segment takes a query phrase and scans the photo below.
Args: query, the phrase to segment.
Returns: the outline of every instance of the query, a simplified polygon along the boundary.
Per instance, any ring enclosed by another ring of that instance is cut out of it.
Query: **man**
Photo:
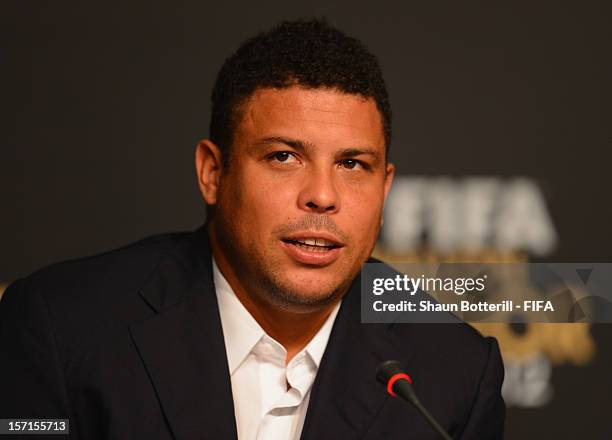
[[[438,435],[412,407],[387,395],[374,377],[377,364],[394,357],[408,366],[423,404],[455,439],[501,439],[505,409],[500,394],[503,369],[495,340],[483,338],[467,325],[361,325],[359,271],[371,253],[382,222],[382,209],[395,171],[387,156],[391,135],[391,114],[385,86],[377,61],[359,42],[319,21],[286,22],[245,42],[220,70],[213,92],[210,138],[197,145],[196,166],[199,185],[208,209],[208,223],[194,233],[158,236],[103,255],[56,265],[12,284],[0,305],[0,381],[2,418],[70,418],[72,437],[88,439],[171,439],[436,439]]]

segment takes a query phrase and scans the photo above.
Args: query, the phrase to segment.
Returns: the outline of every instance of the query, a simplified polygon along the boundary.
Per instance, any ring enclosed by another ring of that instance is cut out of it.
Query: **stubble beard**
[[[308,313],[323,309],[336,302],[344,295],[350,286],[353,277],[343,279],[331,286],[325,287],[315,294],[311,291],[307,293],[297,287],[284,277],[282,272],[275,269],[269,266],[263,268],[260,262],[260,279],[262,288],[261,292],[271,304],[278,308],[288,312],[297,313]],[[312,283],[316,284],[317,280],[313,279]]]
[[[336,302],[348,291],[353,280],[359,271],[359,267],[348,271],[344,277],[332,285],[328,286],[323,286],[321,291],[315,294],[306,292],[293,284],[274,261],[250,247],[241,245],[238,231],[234,230],[232,222],[223,221],[224,215],[220,212],[216,212],[216,224],[215,228],[218,241],[228,261],[250,296],[254,296],[278,309],[293,313],[309,313],[324,309]],[[313,285],[318,281],[313,277]]]

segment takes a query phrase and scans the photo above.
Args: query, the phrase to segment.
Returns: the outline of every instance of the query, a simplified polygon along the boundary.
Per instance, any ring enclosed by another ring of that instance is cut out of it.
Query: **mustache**
[[[308,214],[295,221],[275,227],[273,233],[280,236],[292,234],[293,233],[313,230],[320,231],[324,230],[334,235],[344,242],[348,241],[348,235],[346,234],[338,227],[333,218],[327,215],[319,214]]]

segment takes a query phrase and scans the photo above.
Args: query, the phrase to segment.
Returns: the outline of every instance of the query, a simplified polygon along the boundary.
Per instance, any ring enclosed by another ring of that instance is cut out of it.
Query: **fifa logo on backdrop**
[[[557,242],[557,236],[543,196],[538,186],[529,179],[519,178],[507,181],[497,178],[478,177],[461,179],[439,178],[417,178],[399,177],[395,182],[386,204],[384,218],[383,239],[385,250],[399,254],[417,249],[424,244],[441,254],[460,252],[476,252],[492,248],[504,251],[525,251],[538,256],[546,255],[553,250]]]
[[[395,181],[386,203],[384,214],[384,224],[375,255],[390,263],[412,261],[434,262],[471,260],[492,263],[526,263],[530,256],[543,257],[550,254],[558,244],[558,237],[541,188],[533,181],[526,178],[468,177],[459,179],[444,177],[427,178],[399,176]],[[506,373],[502,392],[508,406],[535,407],[546,405],[553,397],[551,380],[553,366],[569,362],[579,366],[588,363],[594,354],[595,348],[588,324],[475,324],[483,334],[498,338],[503,355]]]

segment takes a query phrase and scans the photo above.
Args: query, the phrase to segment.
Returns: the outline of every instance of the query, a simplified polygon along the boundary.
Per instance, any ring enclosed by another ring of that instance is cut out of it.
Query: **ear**
[[[388,195],[391,188],[395,172],[395,168],[393,164],[389,162],[386,166],[385,174],[384,189],[384,201],[386,201]],[[381,221],[380,226],[382,226],[384,222],[384,218],[381,213]]]
[[[220,178],[223,167],[221,151],[216,144],[206,138],[197,145],[195,155],[195,163],[199,188],[204,199],[208,205],[212,205],[216,204],[218,195]]]
[[[392,163],[388,162],[386,166],[386,172],[384,186],[384,196],[385,202],[391,188],[394,176],[395,171],[395,167]]]

